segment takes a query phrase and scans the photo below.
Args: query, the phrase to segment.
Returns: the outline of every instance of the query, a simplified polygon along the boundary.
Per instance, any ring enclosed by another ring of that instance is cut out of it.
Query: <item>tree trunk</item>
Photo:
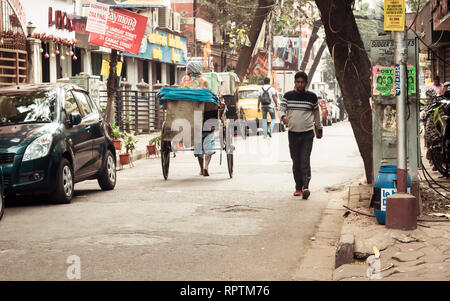
[[[308,42],[307,47],[305,51],[305,55],[302,61],[301,65],[300,70],[305,71],[308,63],[311,52],[312,49],[315,42],[318,38],[318,32],[320,28],[322,25],[322,20],[318,20],[314,21],[313,26],[312,32]]]
[[[254,48],[256,45],[260,31],[262,30],[262,26],[265,19],[273,7],[270,6],[274,4],[274,0],[258,0],[258,7],[255,12],[255,16],[251,24],[250,30],[248,35],[251,45],[250,47],[246,46],[243,46],[240,52],[238,62],[236,68],[236,73],[242,81],[244,77],[249,66]]]
[[[112,114],[112,107],[115,99],[116,93],[116,86],[117,76],[116,72],[117,58],[117,50],[113,49],[111,51],[109,76],[107,82],[107,95],[108,99],[104,117],[105,123],[109,124],[111,120]]]
[[[352,10],[352,0],[345,0],[339,1],[340,4],[330,5],[330,1],[326,0],[316,0],[325,29],[326,39],[330,54],[334,55],[334,61],[337,79],[342,92],[344,101],[360,153],[364,162],[366,177],[369,184],[373,183],[373,150],[371,110],[369,100],[371,96],[371,84],[370,80],[371,72],[370,62],[364,47]]]
[[[308,83],[308,87],[312,80],[316,70],[326,46],[325,43],[322,43],[315,58],[308,74],[308,79],[309,79]]]

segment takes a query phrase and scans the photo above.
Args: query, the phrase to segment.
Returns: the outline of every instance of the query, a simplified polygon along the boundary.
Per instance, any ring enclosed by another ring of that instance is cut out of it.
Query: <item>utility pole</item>
[[[268,27],[269,35],[268,60],[268,77],[272,79],[272,58],[273,40],[272,33],[273,19],[273,15],[272,10],[269,14],[269,23]]]
[[[394,36],[395,52],[394,57],[396,69],[397,85],[399,80],[400,85],[399,90],[396,94],[397,110],[397,122],[398,132],[397,139],[398,163],[397,170],[398,174],[397,183],[397,189],[398,193],[407,193],[407,170],[406,127],[406,73],[407,56],[406,37],[406,31],[395,31]]]
[[[197,47],[196,30],[196,25],[197,7],[197,0],[194,0],[193,4],[193,8],[194,26],[194,57],[197,57]]]
[[[406,87],[408,51],[407,44],[407,28],[405,25],[403,31],[394,31],[394,50],[395,72],[395,89],[397,112],[397,149],[398,153],[397,174],[397,193],[387,198],[386,205],[386,228],[406,230],[413,230],[417,228],[417,201],[415,197],[407,192],[407,138],[406,115],[406,99],[408,91]]]

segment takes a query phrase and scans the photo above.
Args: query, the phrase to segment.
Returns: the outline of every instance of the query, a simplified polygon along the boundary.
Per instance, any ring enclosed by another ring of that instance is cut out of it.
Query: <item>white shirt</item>
[[[271,104],[269,105],[262,105],[262,102],[261,105],[263,107],[274,107],[273,95],[275,95],[276,97],[277,93],[276,90],[269,84],[268,84],[259,88],[259,96],[262,97],[263,93],[263,89],[268,92],[269,95],[272,96],[271,99]]]

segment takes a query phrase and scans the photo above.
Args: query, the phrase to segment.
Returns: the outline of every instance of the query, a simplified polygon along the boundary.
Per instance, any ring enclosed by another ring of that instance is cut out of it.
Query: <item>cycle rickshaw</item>
[[[222,164],[222,152],[226,153],[229,177],[232,178],[233,174],[233,155],[234,147],[232,144],[232,132],[231,123],[221,111],[218,96],[208,89],[163,88],[157,96],[160,105],[162,105],[166,113],[165,120],[162,127],[161,140],[161,160],[163,177],[166,181],[168,178],[170,162],[170,153],[174,151],[196,151],[196,145],[202,141],[203,119],[203,112],[217,110],[218,116],[216,124],[218,125],[219,131],[220,148],[214,148],[213,151],[220,151],[220,164]],[[184,148],[180,150],[174,149],[181,138],[183,142]]]

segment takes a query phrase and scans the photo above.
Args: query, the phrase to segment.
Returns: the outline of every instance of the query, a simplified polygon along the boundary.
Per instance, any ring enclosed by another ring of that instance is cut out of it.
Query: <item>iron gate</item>
[[[161,130],[164,119],[164,111],[161,104],[160,106],[156,101],[156,92],[150,91],[141,92],[136,90],[127,90],[123,91],[117,91],[114,107],[115,111],[114,116],[115,124],[119,126],[120,130],[128,132],[134,131],[136,135],[146,133],[156,132]],[[107,91],[100,91],[100,106],[104,106],[106,109],[107,99]]]

